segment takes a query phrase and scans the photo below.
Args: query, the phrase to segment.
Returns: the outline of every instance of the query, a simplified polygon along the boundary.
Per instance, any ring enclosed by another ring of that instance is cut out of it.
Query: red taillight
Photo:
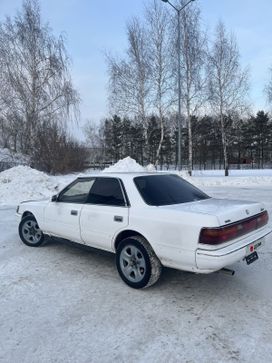
[[[269,219],[269,217],[267,211],[266,211],[262,213],[258,216],[257,221],[258,228],[259,228],[267,224]]]
[[[210,228],[203,228],[200,233],[199,239],[199,243],[203,244],[216,245],[226,242],[239,237],[243,235],[247,234],[257,229],[262,227],[268,223],[268,214],[266,210],[264,212],[249,218],[229,225],[224,227]]]

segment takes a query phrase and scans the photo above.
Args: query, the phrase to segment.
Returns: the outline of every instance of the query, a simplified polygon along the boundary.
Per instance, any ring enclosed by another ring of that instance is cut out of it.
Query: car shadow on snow
[[[213,292],[217,294],[221,291],[223,292],[226,289],[236,289],[237,279],[239,282],[239,273],[233,276],[229,276],[219,272],[208,274],[197,274],[189,272],[177,270],[171,268],[163,267],[163,269],[161,277],[157,283],[149,288],[141,290],[145,292],[152,291],[173,291],[182,289],[191,293],[196,290],[198,294],[210,295]],[[96,274],[101,275],[102,281],[105,276],[115,281],[119,281],[126,288],[130,288],[123,284],[117,273],[115,265],[115,254],[84,245],[79,244],[67,240],[54,238],[48,238],[44,247],[55,249],[61,256],[65,253],[66,257],[72,260],[72,264],[80,264],[82,269],[88,270],[90,278],[94,269]]]

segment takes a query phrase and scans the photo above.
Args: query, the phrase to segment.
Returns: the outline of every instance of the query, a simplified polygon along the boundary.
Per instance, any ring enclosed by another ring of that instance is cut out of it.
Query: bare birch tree
[[[272,104],[272,66],[269,70],[269,80],[267,84],[266,83],[265,88],[264,90],[267,97],[267,100],[269,104]]]
[[[20,141],[21,151],[32,155],[35,145],[35,134],[42,124],[53,122],[65,122],[71,113],[75,110],[79,100],[78,94],[73,87],[69,71],[69,61],[62,36],[56,38],[47,25],[42,24],[38,0],[25,0],[22,10],[14,19],[8,18],[0,25],[0,79],[1,85],[0,102],[3,116],[10,127],[15,131],[20,131]]]
[[[141,23],[137,18],[133,18],[127,25],[128,44],[127,59],[116,60],[112,57],[108,57],[110,81],[110,102],[112,110],[116,113],[125,115],[126,114],[134,115],[138,119],[147,127],[146,120],[148,115],[154,113],[158,116],[158,120],[160,125],[160,141],[156,153],[156,159],[155,164],[158,164],[164,136],[164,121],[166,114],[171,104],[172,87],[169,48],[169,18],[168,14],[165,10],[157,1],[153,0],[146,8],[145,13],[145,22]]]
[[[145,31],[138,18],[133,18],[127,25],[128,48],[126,57],[121,60],[109,55],[107,57],[109,76],[109,87],[110,93],[109,98],[111,111],[116,114],[124,115],[128,114],[132,115],[145,124],[146,120],[147,110],[149,104],[150,82],[150,73],[147,54],[147,40]]]
[[[218,117],[220,122],[222,143],[224,160],[225,175],[228,176],[229,163],[228,158],[228,141],[225,126],[225,118],[228,113],[238,110],[245,104],[245,99],[248,89],[248,73],[246,70],[242,70],[239,61],[239,50],[234,36],[228,34],[223,23],[219,22],[216,29],[215,35],[215,39],[208,57],[209,94],[209,98],[212,109]]]
[[[151,79],[152,85],[151,89],[152,101],[155,113],[157,114],[160,125],[160,140],[157,148],[155,165],[157,166],[159,162],[161,150],[164,138],[164,125],[166,117],[166,114],[173,101],[173,80],[171,72],[171,66],[169,54],[170,45],[169,26],[169,16],[164,7],[163,7],[155,0],[146,8],[145,15],[146,30],[149,41],[148,46],[149,55],[148,60],[151,73]]]
[[[187,125],[188,129],[188,171],[190,175],[192,174],[193,162],[192,128],[191,118],[198,110],[205,100],[206,92],[206,79],[204,70],[206,58],[205,53],[207,44],[205,34],[201,28],[200,23],[200,9],[192,5],[184,9],[180,14],[181,18],[180,25],[181,23],[181,65],[182,69],[181,71],[182,77],[181,81],[182,87],[182,103],[183,107],[186,112]],[[183,3],[181,0],[181,6]]]

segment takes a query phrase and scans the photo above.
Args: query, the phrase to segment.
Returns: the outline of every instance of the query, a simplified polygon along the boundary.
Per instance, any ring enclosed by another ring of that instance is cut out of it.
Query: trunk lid
[[[218,219],[220,227],[243,219],[248,218],[261,212],[265,210],[264,204],[257,202],[223,199],[210,198],[208,199],[202,200],[189,203],[180,204],[164,206],[159,208],[165,208],[173,210],[196,213],[212,215],[216,216]]]

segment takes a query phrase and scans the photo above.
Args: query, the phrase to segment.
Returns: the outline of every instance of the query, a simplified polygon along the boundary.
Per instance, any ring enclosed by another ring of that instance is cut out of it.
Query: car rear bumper
[[[250,253],[248,247],[248,246],[257,241],[261,242],[260,248],[262,247],[265,241],[265,237],[272,232],[272,227],[266,227],[250,236],[248,236],[230,245],[223,248],[219,248],[215,250],[211,250],[205,249],[200,248],[196,250],[196,260],[197,272],[204,273],[208,273],[216,271],[239,261],[243,259]]]

